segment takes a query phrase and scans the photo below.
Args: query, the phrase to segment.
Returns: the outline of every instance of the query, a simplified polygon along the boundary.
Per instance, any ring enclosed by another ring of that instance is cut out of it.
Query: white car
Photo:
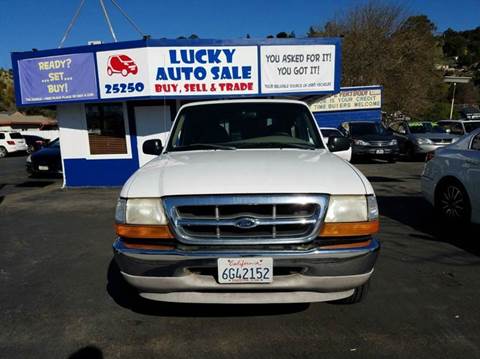
[[[328,138],[334,136],[341,137],[339,136],[344,136],[341,131],[336,128],[322,127],[321,126],[320,130],[323,137],[325,141],[328,141]],[[335,152],[336,155],[345,160],[349,162],[351,161],[352,150],[351,147],[348,150]]]
[[[5,157],[9,154],[16,152],[22,151],[27,151],[28,147],[26,141],[20,133],[16,132],[5,132],[1,131],[0,134],[0,158]]]
[[[226,100],[187,104],[180,109],[165,146],[156,138],[143,143],[144,153],[159,155],[134,173],[122,189],[116,210],[116,225],[117,239],[113,245],[116,261],[123,276],[144,298],[163,301],[209,303],[280,303],[342,300],[347,303],[356,303],[365,296],[380,246],[374,235],[379,229],[377,201],[371,184],[358,169],[330,152],[347,150],[351,142],[344,137],[330,137],[327,144],[323,141],[313,115],[305,102],[284,100]]]
[[[442,148],[435,151],[433,158],[429,159],[425,166],[421,180],[422,191],[425,197],[435,208],[438,213],[447,220],[452,220],[457,221],[466,220],[480,224],[480,129],[478,129],[463,137],[454,144]]]

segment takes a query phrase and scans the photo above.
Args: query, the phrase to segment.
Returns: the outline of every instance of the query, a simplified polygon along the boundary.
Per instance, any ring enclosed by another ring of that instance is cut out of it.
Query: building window
[[[90,154],[94,155],[115,154],[127,154],[127,150],[125,124],[123,106],[122,104],[113,103],[111,104],[97,104],[85,105],[87,126],[88,132],[90,150]]]

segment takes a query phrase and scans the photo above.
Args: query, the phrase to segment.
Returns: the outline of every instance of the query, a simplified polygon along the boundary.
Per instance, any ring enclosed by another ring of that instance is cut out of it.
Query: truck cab
[[[116,210],[116,239],[113,247],[116,261],[125,280],[139,291],[140,296],[153,300],[196,303],[282,303],[328,301],[358,302],[365,296],[380,246],[375,236],[379,226],[377,201],[371,184],[359,170],[331,153],[348,150],[350,143],[348,138],[331,136],[325,143],[310,110],[304,102],[285,100],[224,100],[187,104],[179,110],[166,144],[154,139],[143,143],[144,153],[159,155],[134,173],[122,189]]]

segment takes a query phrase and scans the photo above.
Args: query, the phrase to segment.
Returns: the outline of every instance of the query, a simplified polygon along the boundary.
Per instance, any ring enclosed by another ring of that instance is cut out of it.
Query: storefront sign
[[[294,45],[286,46],[274,45],[272,46],[261,46],[261,68],[262,78],[261,91],[266,94],[281,93],[293,93],[334,91],[335,85],[335,45]]]
[[[223,95],[258,94],[258,59],[256,46],[220,47],[167,47],[132,49],[101,52],[97,52],[97,59],[101,98],[123,98],[143,96],[190,96]]]
[[[340,76],[340,41],[336,39],[275,39],[256,42],[252,41],[204,40],[193,41],[171,40],[145,40],[122,43],[87,46],[69,49],[50,50],[12,54],[17,105],[42,104],[52,104],[70,101],[117,100],[132,98],[167,98],[281,95],[334,93],[339,90]]]
[[[89,53],[82,53],[59,56],[26,59],[18,61],[18,68],[19,82],[21,93],[22,104],[28,104],[58,102],[77,100],[98,99],[95,71],[95,66],[93,54]]]
[[[335,111],[368,109],[381,108],[382,97],[381,88],[374,88],[370,89],[366,88],[367,89],[359,89],[355,90],[343,89],[337,94],[325,97],[311,104],[310,109],[314,112]]]
[[[136,49],[126,49],[111,51],[97,52],[97,62],[100,94],[100,98],[104,99],[123,98],[147,96],[151,95],[149,89],[147,48],[138,48]]]
[[[245,46],[229,47],[222,46],[218,47],[184,47],[162,48],[149,48],[150,77],[152,81],[152,96],[165,95],[183,95],[187,96],[210,95],[225,95],[258,94],[258,59],[256,46]]]

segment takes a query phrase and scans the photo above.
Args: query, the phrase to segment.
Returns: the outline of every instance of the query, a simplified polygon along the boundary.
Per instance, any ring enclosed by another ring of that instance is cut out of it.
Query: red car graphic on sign
[[[138,66],[136,64],[133,59],[126,55],[113,55],[108,58],[107,71],[108,75],[111,76],[115,73],[121,73],[124,77],[129,74],[133,74],[133,75],[137,74],[138,70]]]

